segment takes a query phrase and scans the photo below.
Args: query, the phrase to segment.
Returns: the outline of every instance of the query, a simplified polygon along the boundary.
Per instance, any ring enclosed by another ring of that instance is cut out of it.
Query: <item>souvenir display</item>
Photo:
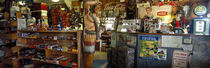
[[[69,21],[70,13],[67,13],[67,11],[63,11],[62,14],[62,24],[63,28],[69,27],[70,25]]]
[[[34,17],[27,19],[27,24],[28,30],[37,31],[36,22],[36,21],[35,17]]]
[[[60,16],[62,9],[61,11],[61,7],[60,6],[56,6],[55,8],[50,11],[52,19],[52,26],[53,28],[57,28],[58,23],[60,20],[60,18],[61,14]]]
[[[72,29],[70,30],[75,29],[77,28],[75,27],[79,27],[78,20],[79,22],[79,19],[76,13],[73,11],[62,10],[61,8],[63,8],[61,6],[57,5],[55,8],[50,11],[51,16],[52,24],[53,29],[58,30],[67,30]]]

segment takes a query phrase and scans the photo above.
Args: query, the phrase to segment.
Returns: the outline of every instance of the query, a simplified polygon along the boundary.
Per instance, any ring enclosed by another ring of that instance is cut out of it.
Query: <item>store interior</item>
[[[0,0],[0,68],[210,68],[210,0]]]

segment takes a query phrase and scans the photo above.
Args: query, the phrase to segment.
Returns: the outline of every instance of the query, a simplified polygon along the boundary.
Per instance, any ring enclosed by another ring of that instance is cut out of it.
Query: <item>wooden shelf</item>
[[[0,35],[0,38],[8,40],[16,40],[17,38],[16,34],[18,33],[14,32],[13,33],[9,33],[3,34]]]
[[[19,38],[26,39],[30,39],[39,40],[52,41],[64,41],[67,42],[65,41],[77,42],[76,40],[59,40],[47,39],[39,39],[33,38],[29,38],[17,37]]]
[[[72,66],[68,66],[60,64],[58,64],[49,62],[42,60],[44,61],[40,60],[33,60],[37,58],[34,58],[31,60],[43,63],[52,64],[61,66],[70,67]]]
[[[77,53],[70,52],[60,51],[50,49],[44,49],[47,50],[57,52],[67,53],[72,54],[79,54]]]
[[[78,68],[83,68],[82,59],[83,61],[82,50],[81,43],[82,31],[80,30],[63,31],[32,31],[22,30],[18,30],[17,33],[39,33],[39,37],[51,35],[55,36],[54,35],[60,36],[61,35],[70,36],[74,35],[72,36],[76,36],[76,40],[58,40],[50,39],[34,38],[26,37],[28,38],[21,37],[17,37],[17,45],[22,48],[32,48],[40,50],[45,50],[45,56],[47,57],[57,55],[61,55],[67,57],[71,57],[71,55],[73,59],[77,61],[74,62],[78,62]],[[77,51],[78,49],[77,53],[76,51],[74,52],[70,51],[66,52],[68,51],[61,51],[50,49],[41,48],[37,48],[26,46],[29,44],[33,42],[35,43],[37,42],[41,42],[39,41],[44,41],[48,42],[52,41],[53,42],[59,41],[59,42],[61,41],[62,43],[54,43],[52,44],[57,44],[61,46],[64,45],[72,45],[72,41],[74,44],[74,48],[76,45]],[[50,62],[43,61],[41,60],[42,61],[37,60],[38,64],[39,62],[42,63],[40,62],[48,63]],[[56,63],[50,63],[50,64],[54,64]],[[56,64],[58,65],[59,65],[61,64]],[[15,65],[18,66],[20,65]]]
[[[54,52],[63,52],[63,53],[68,53],[68,54],[78,54],[78,53],[73,53],[73,52],[57,51],[57,50],[52,50],[52,49],[44,49],[44,48],[34,48],[34,49],[38,49],[38,50],[49,50],[49,51],[54,51]],[[17,46],[22,48],[30,48],[30,47]],[[33,48],[32,48],[33,49]]]
[[[78,30],[65,31],[32,31],[22,30],[18,30],[18,32],[36,32],[49,33],[65,33],[72,32],[70,33],[74,32],[78,32]]]
[[[126,32],[116,32],[119,33],[126,33],[135,34],[139,34],[152,35],[168,35],[181,36],[205,36],[210,37],[210,35],[201,35],[189,34],[170,34],[158,33],[138,33]]]

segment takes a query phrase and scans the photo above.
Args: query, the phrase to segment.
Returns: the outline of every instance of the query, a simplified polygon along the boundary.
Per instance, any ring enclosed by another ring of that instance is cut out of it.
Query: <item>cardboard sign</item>
[[[188,58],[189,53],[187,52],[175,50],[173,54],[173,57],[172,68],[187,68]]]
[[[161,42],[162,46],[162,47],[166,47],[175,48],[182,48],[182,43],[183,37],[181,36],[162,36],[162,42],[161,40],[162,44]]]

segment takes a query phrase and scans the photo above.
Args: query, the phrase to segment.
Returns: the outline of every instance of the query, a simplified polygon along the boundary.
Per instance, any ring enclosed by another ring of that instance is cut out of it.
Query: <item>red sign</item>
[[[164,11],[157,12],[157,15],[160,16],[164,16],[168,15],[168,12]]]

